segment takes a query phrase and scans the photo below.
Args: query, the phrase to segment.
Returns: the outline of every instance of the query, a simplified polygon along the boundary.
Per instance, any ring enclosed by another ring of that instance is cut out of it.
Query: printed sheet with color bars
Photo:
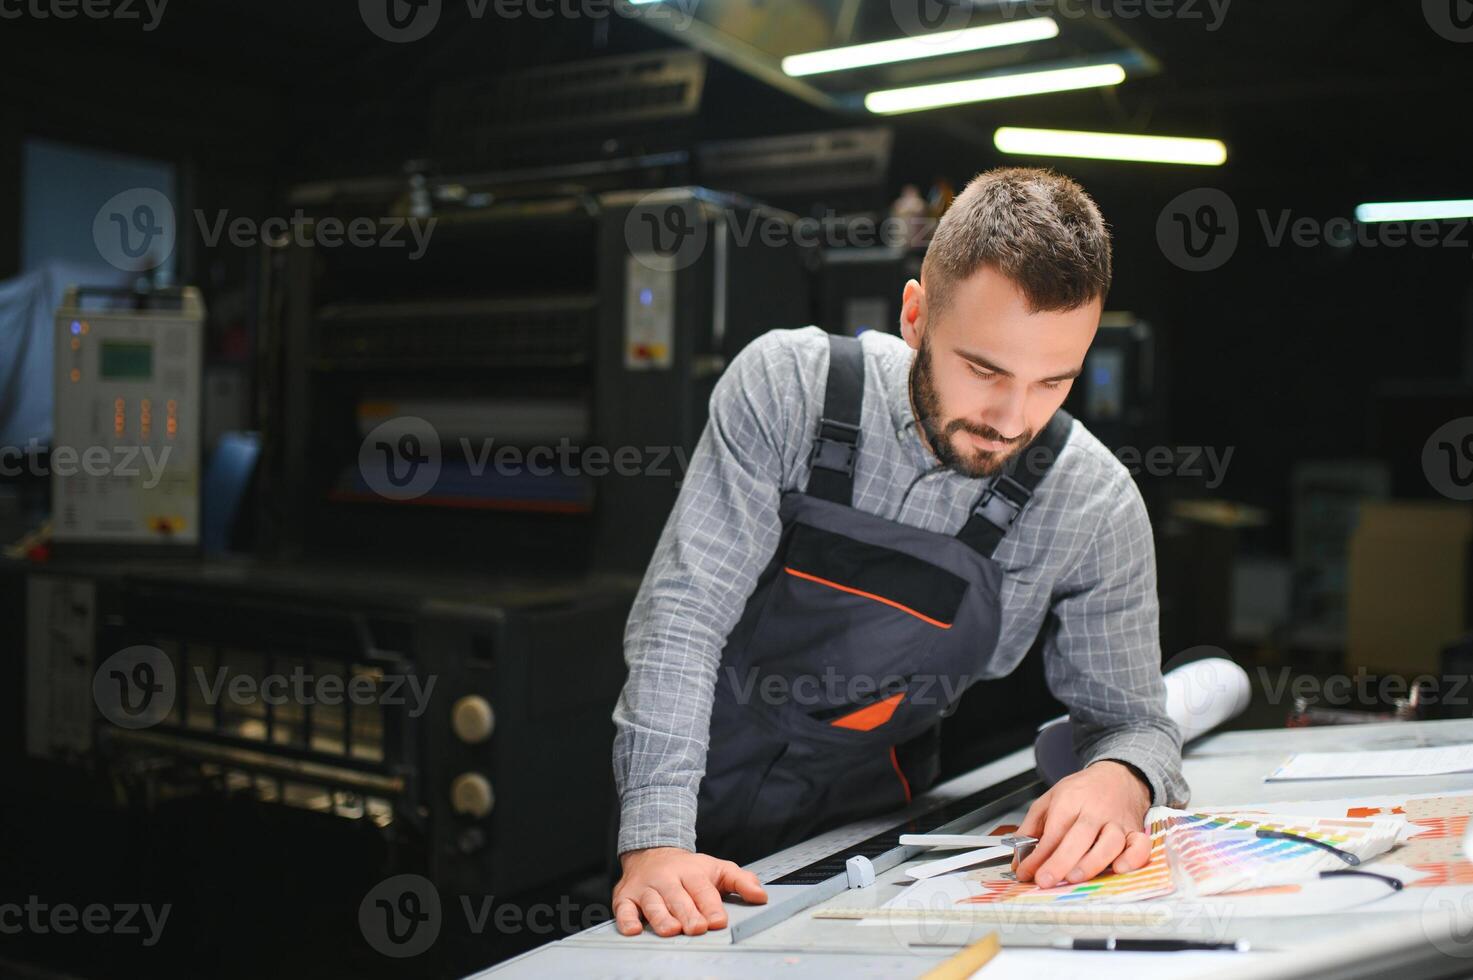
[[[999,904],[1067,906],[1094,902],[1125,903],[1176,895],[1210,895],[1301,880],[1316,875],[1319,871],[1347,867],[1346,862],[1324,847],[1302,841],[1256,837],[1259,830],[1292,834],[1368,859],[1393,847],[1407,830],[1401,819],[1344,819],[1228,813],[1209,814],[1154,808],[1147,817],[1153,845],[1148,863],[1137,871],[1099,876],[1087,882],[1046,889],[1005,878],[1006,865],[965,873],[979,892],[957,900],[957,904]]]

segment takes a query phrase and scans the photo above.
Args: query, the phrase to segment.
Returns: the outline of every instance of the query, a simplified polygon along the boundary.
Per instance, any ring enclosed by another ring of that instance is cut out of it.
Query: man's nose
[[[1027,392],[1019,390],[1009,393],[1000,401],[993,404],[983,421],[1008,441],[1014,441],[1026,431],[1026,404]]]

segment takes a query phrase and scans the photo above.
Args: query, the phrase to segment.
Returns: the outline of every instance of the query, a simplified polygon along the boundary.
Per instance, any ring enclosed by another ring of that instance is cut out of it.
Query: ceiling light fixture
[[[871,92],[865,97],[864,104],[869,111],[879,114],[896,114],[975,102],[1062,91],[1115,85],[1125,81],[1126,73],[1120,64],[1099,65],[999,75]]]
[[[1059,33],[1058,23],[1052,17],[1038,17],[1025,20],[900,38],[791,55],[782,59],[782,69],[788,76],[799,77],[872,66],[942,56],[1055,38]]]
[[[1226,146],[1220,140],[1208,139],[1013,127],[1001,127],[994,133],[994,145],[1004,153],[1209,166],[1220,166],[1227,160]]]

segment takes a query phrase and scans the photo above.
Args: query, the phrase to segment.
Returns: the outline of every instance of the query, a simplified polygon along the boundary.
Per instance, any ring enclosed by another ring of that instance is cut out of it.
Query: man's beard
[[[943,465],[970,478],[985,478],[997,474],[1032,441],[1034,434],[1030,429],[1017,439],[1012,441],[991,427],[962,418],[947,421],[942,418],[938,394],[935,387],[927,338],[922,337],[920,348],[911,366],[910,387],[918,420],[933,451]],[[973,447],[961,452],[957,449],[952,440],[957,432],[965,432],[998,442],[1010,442],[1010,448],[1002,451],[989,451]]]

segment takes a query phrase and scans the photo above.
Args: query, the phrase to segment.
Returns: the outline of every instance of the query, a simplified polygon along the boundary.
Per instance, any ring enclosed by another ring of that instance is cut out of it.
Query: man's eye
[[[992,372],[987,372],[968,362],[968,367],[975,376],[980,379],[989,381],[995,379],[997,375]]]
[[[1050,382],[1047,381],[1039,383],[1046,389],[1053,390],[1059,389],[1064,382],[1058,381],[1054,381]]]

